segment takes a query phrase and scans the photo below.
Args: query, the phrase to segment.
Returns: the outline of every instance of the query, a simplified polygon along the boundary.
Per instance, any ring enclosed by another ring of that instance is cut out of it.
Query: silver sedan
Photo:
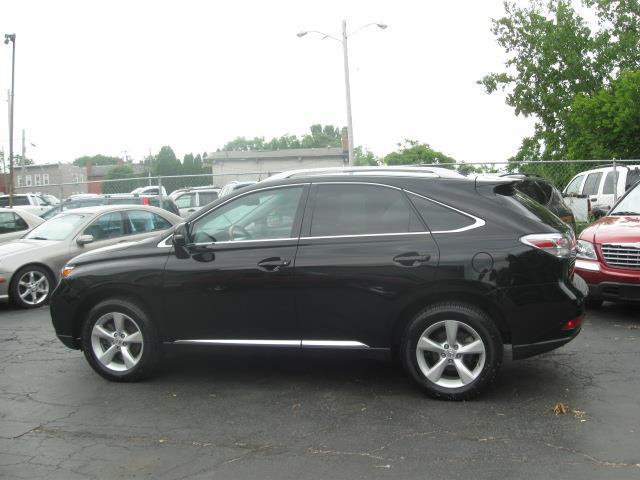
[[[44,222],[44,220],[37,216],[25,211],[19,209],[5,208],[0,208],[0,244],[12,241],[21,237],[31,229]]]
[[[0,246],[0,300],[9,300],[16,305],[25,308],[39,307],[46,302],[59,279],[61,269],[70,259],[82,253],[98,248],[120,243],[142,240],[156,235],[182,221],[180,217],[165,210],[149,206],[133,206],[114,205],[80,208],[64,212],[36,227],[21,239]]]

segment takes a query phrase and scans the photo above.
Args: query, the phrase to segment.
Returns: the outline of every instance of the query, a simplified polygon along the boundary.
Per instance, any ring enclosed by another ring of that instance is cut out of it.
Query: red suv
[[[576,270],[589,286],[588,306],[598,307],[605,301],[640,303],[640,181],[622,197],[607,214],[585,229],[579,236]]]

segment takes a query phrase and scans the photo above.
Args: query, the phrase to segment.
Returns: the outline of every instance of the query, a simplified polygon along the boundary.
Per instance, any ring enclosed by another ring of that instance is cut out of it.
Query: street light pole
[[[374,25],[383,30],[387,28],[387,25],[382,23],[372,23],[364,25],[350,34],[347,34],[346,20],[342,20],[342,39],[317,31],[303,31],[296,34],[300,38],[310,33],[314,33],[322,36],[322,39],[329,38],[337,41],[341,43],[343,48],[343,54],[344,72],[346,96],[347,120],[348,150],[349,165],[354,165],[354,142],[352,117],[351,98],[349,70],[348,55],[348,38],[363,29]]]
[[[15,69],[15,45],[16,35],[15,34],[5,34],[4,44],[12,43],[12,63],[11,86],[11,90],[9,110],[9,169],[10,167],[9,176],[9,207],[13,207],[14,180],[13,155],[14,107],[14,91]]]
[[[342,38],[343,52],[344,72],[346,96],[347,120],[348,148],[348,157],[350,166],[354,165],[354,146],[353,125],[352,121],[351,98],[349,71],[348,56],[348,48],[347,41],[348,37],[346,29],[346,20],[342,20]]]

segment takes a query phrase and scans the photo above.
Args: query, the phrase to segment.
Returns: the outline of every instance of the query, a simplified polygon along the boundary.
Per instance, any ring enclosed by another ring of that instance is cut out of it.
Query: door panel
[[[437,245],[401,189],[360,183],[338,182],[314,185],[305,217],[305,224],[295,260],[296,304],[302,327],[303,341],[319,341],[360,342],[372,347],[389,347],[392,329],[404,302],[421,289],[427,288],[434,279],[439,258]]]
[[[180,258],[171,254],[166,264],[163,297],[171,337],[175,340],[300,340],[300,327],[295,315],[293,263],[296,253],[304,202],[308,189],[304,184],[288,187],[266,188],[262,190],[249,192],[220,205],[193,221],[189,227],[192,244],[187,247],[188,258]]]

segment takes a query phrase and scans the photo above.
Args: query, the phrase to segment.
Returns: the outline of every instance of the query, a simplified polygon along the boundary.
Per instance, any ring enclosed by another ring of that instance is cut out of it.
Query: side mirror
[[[603,208],[595,208],[591,210],[591,216],[593,220],[596,220],[603,217],[607,214],[608,210]]]
[[[180,223],[176,228],[173,233],[172,242],[175,249],[175,253],[177,257],[182,259],[191,257],[190,256],[187,246],[189,242],[188,231],[188,223]]]
[[[93,235],[81,235],[77,238],[76,243],[81,246],[91,243],[95,240],[94,239]]]

